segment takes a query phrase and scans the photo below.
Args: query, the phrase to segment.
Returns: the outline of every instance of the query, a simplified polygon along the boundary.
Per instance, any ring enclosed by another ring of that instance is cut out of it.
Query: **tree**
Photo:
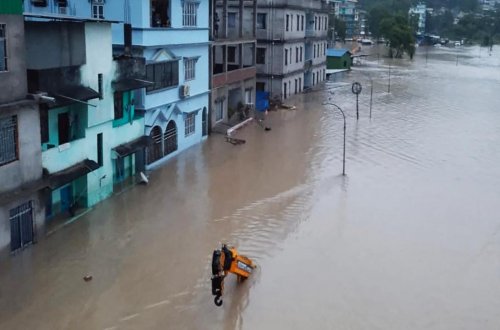
[[[344,41],[346,36],[346,23],[342,19],[336,18],[334,24],[335,32],[340,39]]]
[[[394,15],[383,18],[380,24],[380,32],[389,42],[390,49],[388,54],[392,57],[401,58],[405,51],[412,59],[415,52],[415,39],[411,28],[405,16],[401,15]]]

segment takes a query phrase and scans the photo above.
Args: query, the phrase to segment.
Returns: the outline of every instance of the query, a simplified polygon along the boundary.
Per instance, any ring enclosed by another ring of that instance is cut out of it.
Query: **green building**
[[[327,49],[327,70],[350,70],[352,63],[351,52],[346,49]]]

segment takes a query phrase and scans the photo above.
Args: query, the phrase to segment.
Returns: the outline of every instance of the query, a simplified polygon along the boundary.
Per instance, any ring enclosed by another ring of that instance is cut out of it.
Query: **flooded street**
[[[0,329],[415,329],[500,329],[500,48],[495,48],[491,56],[477,48],[419,50],[413,62],[370,57],[339,81],[327,83],[322,91],[308,93],[288,101],[298,109],[270,113],[266,124],[273,128],[269,133],[252,123],[236,135],[248,142],[238,147],[224,142],[223,135],[212,135],[204,144],[190,149],[152,174],[149,186],[136,186],[101,203],[83,217],[10,259],[0,261]],[[258,263],[258,269],[247,282],[237,286],[235,276],[227,277],[223,307],[215,307],[210,289],[211,252],[225,241]],[[347,113],[346,176],[342,176],[342,117],[335,109],[321,105],[330,98]],[[361,81],[360,120],[356,121],[355,98],[350,89],[353,81]],[[369,118],[370,78],[374,85],[372,119]],[[89,273],[94,279],[88,283],[81,279]],[[391,93],[387,92],[390,65]]]

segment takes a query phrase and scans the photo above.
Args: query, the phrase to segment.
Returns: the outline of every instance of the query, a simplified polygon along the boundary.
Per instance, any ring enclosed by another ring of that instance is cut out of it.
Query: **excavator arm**
[[[253,261],[247,257],[240,255],[234,247],[227,247],[227,245],[223,244],[221,250],[214,250],[212,260],[212,295],[215,296],[214,301],[217,306],[221,306],[223,302],[221,297],[222,297],[224,289],[224,278],[230,273],[237,275],[238,282],[241,282],[248,278],[256,267]]]

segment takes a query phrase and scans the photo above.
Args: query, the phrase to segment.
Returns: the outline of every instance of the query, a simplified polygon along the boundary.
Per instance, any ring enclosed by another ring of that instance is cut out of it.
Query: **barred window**
[[[189,1],[184,1],[183,6],[183,26],[197,26],[197,11],[198,3]]]
[[[0,118],[0,165],[3,165],[9,163],[18,159],[18,137],[17,116],[12,116],[10,117]]]
[[[0,72],[3,71],[7,71],[7,41],[6,28],[6,24],[0,24]]]
[[[196,59],[192,59],[194,58],[190,59],[186,59],[184,60],[185,78],[186,81],[195,79],[196,75],[195,73],[196,63]]]
[[[146,65],[146,70],[147,80],[154,82],[154,85],[150,86],[146,88],[147,93],[154,91],[159,90],[178,85],[179,79],[179,75],[178,60],[162,62],[160,62]]]
[[[186,137],[195,133],[195,113],[190,113],[186,115],[185,120],[185,135]]]

